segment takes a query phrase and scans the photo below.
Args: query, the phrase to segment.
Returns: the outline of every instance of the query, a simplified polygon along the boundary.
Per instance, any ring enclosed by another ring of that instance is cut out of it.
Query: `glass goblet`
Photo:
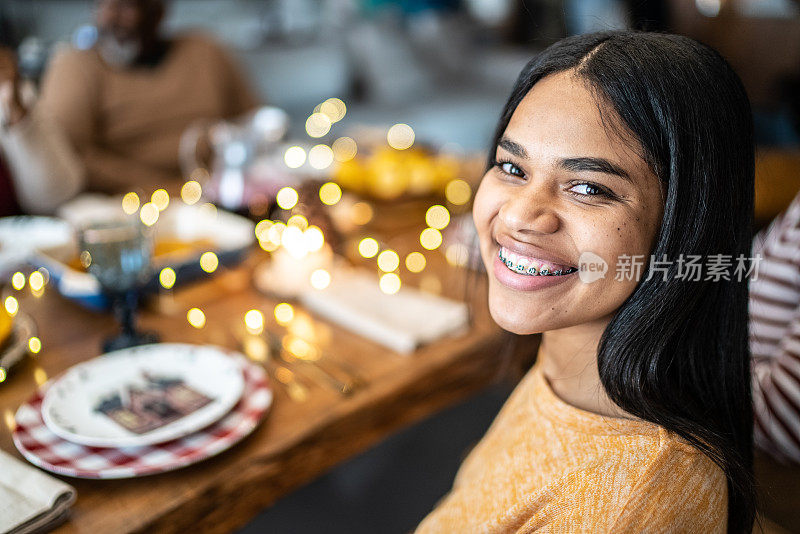
[[[115,315],[121,326],[121,332],[116,336],[103,341],[103,351],[108,352],[138,345],[156,342],[159,338],[153,333],[137,331],[135,324],[135,314],[138,302],[139,290],[151,275],[151,262],[153,250],[152,237],[142,223],[135,216],[93,223],[82,228],[79,234],[81,262],[98,281],[104,294],[111,300]]]

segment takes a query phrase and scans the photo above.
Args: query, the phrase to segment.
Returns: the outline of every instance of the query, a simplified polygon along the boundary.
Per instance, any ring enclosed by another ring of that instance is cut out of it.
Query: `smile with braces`
[[[565,269],[556,269],[550,272],[547,266],[542,267],[539,272],[534,264],[529,267],[523,262],[517,264],[512,260],[504,256],[502,248],[499,251],[499,259],[505,264],[507,268],[519,274],[531,276],[557,276],[570,274],[577,271],[577,269],[572,267]]]

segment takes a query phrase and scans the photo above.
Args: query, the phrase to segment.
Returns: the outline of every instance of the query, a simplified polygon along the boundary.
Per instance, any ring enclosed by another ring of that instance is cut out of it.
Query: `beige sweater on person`
[[[216,120],[233,118],[255,108],[259,101],[228,54],[212,40],[199,34],[187,34],[175,38],[165,58],[155,67],[114,68],[105,63],[96,50],[78,50],[68,47],[57,52],[49,64],[43,81],[39,105],[58,122],[83,162],[90,190],[112,193],[138,190],[147,192],[159,187],[175,188],[182,178],[179,166],[179,145],[181,136],[189,125],[200,119]]]

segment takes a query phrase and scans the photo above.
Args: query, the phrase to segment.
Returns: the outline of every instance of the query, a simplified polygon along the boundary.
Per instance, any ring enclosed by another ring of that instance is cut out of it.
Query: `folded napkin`
[[[66,518],[70,507],[76,499],[76,490],[69,485],[40,471],[5,453],[0,450],[0,534],[26,534],[45,531],[55,526]]]
[[[402,287],[398,293],[389,295],[380,291],[377,278],[370,273],[360,270],[335,269],[330,285],[324,290],[305,289],[299,296],[301,303],[311,311],[339,325],[400,353],[411,353],[419,346],[465,329],[468,323],[468,309],[466,304],[422,292],[414,288]]]

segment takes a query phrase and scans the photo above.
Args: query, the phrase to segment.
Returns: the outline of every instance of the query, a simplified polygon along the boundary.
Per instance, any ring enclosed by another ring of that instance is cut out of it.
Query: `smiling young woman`
[[[754,152],[750,106],[740,80],[718,53],[686,37],[636,32],[607,32],[566,38],[547,49],[524,68],[502,114],[490,152],[490,163],[475,199],[473,214],[489,279],[489,308],[496,323],[513,334],[543,334],[536,362],[504,406],[489,431],[462,465],[451,491],[421,524],[417,532],[751,532],[756,514],[752,466],[752,409],[747,322],[747,280],[743,278],[680,280],[680,255],[727,255],[733,258],[749,254],[753,201]],[[669,258],[664,275],[644,276],[615,276],[622,257]],[[605,276],[582,277],[586,255],[609,266]]]

